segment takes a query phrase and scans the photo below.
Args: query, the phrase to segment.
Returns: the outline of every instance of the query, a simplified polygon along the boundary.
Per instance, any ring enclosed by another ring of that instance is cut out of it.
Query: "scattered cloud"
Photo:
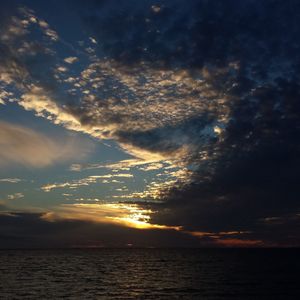
[[[112,173],[114,174],[96,175],[92,175],[78,180],[74,180],[70,182],[59,183],[49,184],[42,186],[41,189],[46,192],[49,192],[54,189],[61,188],[66,188],[75,189],[81,186],[88,186],[88,185],[96,183],[100,181],[106,183],[103,179],[118,178],[132,178],[133,176],[132,174],[128,173]]]
[[[7,196],[7,199],[10,200],[14,200],[19,199],[24,197],[24,194],[22,193],[13,193],[15,194],[11,194]]]
[[[74,56],[72,56],[65,58],[64,61],[69,64],[72,64],[78,61],[78,58]]]

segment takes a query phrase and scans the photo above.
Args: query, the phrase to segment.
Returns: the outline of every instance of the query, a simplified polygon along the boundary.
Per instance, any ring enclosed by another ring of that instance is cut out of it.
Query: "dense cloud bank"
[[[203,138],[202,131],[204,127],[218,121],[218,115],[215,110],[187,118],[173,126],[165,126],[144,131],[118,132],[119,137],[133,144],[151,151],[172,151],[178,144],[174,143],[174,135],[189,147],[188,163],[194,167],[191,183],[175,188],[165,195],[165,202],[154,206],[158,212],[153,221],[170,225],[179,224],[190,230],[212,231],[239,230],[251,230],[260,238],[290,244],[299,244],[299,188],[297,182],[299,175],[299,153],[300,113],[299,96],[300,46],[298,21],[300,9],[298,1],[205,1],[192,1],[183,3],[179,1],[164,1],[158,6],[151,2],[153,10],[146,10],[144,4],[138,5],[135,1],[123,2],[116,11],[109,1],[104,2],[96,8],[102,11],[85,17],[87,24],[92,27],[97,38],[104,42],[100,51],[129,68],[141,62],[145,62],[155,69],[186,70],[192,78],[199,68],[212,70],[209,82],[215,92],[224,94],[229,112],[220,138],[210,136],[209,141]],[[200,91],[197,99],[209,107],[213,100],[201,97]],[[201,154],[205,145],[209,162],[203,161]]]

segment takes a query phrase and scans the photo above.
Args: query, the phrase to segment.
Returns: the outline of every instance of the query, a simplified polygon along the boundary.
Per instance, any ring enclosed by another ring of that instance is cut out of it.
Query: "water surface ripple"
[[[300,276],[299,249],[293,249],[72,249],[62,250],[0,250],[0,299],[158,299],[206,299],[210,300],[227,299],[300,299]]]

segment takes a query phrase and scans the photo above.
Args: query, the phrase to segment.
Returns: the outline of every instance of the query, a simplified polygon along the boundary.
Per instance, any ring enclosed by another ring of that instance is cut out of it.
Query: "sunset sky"
[[[27,247],[123,247],[131,246],[160,247],[172,246],[197,247],[241,246],[252,247],[300,246],[299,172],[300,144],[300,2],[272,0],[221,1],[173,0],[37,1],[0,1],[0,248]]]

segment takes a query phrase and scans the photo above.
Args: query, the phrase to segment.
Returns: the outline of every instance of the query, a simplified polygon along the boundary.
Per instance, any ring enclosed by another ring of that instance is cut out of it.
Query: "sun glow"
[[[77,203],[75,204],[64,204],[58,207],[52,212],[45,213],[42,218],[48,221],[57,221],[63,219],[89,221],[100,223],[108,223],[139,229],[167,229],[180,230],[181,226],[169,226],[150,223],[151,219],[152,210],[143,208],[137,204],[132,203],[111,203],[97,204]]]

